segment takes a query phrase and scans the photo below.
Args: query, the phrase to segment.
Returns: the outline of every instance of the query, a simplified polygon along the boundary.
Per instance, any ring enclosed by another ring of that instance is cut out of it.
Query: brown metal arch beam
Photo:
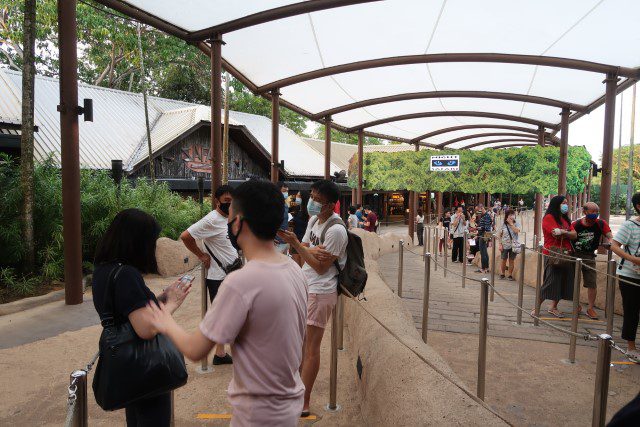
[[[453,132],[461,130],[476,129],[486,128],[487,129],[498,129],[511,130],[535,134],[538,135],[539,131],[538,129],[533,129],[519,126],[488,124],[475,124],[473,125],[462,125],[441,129],[424,134],[410,140],[411,143],[416,143],[428,138],[450,132]],[[556,143],[560,139],[547,132],[545,135],[552,138]]]
[[[441,117],[479,117],[497,119],[525,123],[552,129],[558,129],[559,125],[518,116],[487,112],[467,111],[437,111],[433,112],[425,112],[400,115],[376,120],[364,123],[347,129],[348,134],[358,130],[383,124],[393,122],[420,118]]]
[[[225,22],[208,28],[189,33],[186,38],[189,41],[200,41],[208,39],[211,35],[216,33],[223,34],[277,20],[299,15],[328,9],[341,7],[364,3],[376,2],[381,0],[312,0],[287,5],[263,11],[249,15],[230,21]]]
[[[535,146],[539,144],[520,143],[515,143],[513,144],[509,144],[501,146],[495,147],[490,147],[493,149],[498,149],[516,147],[531,146]]]
[[[485,141],[478,142],[458,149],[468,149],[484,145],[493,144],[491,143],[510,142],[531,142],[535,143],[532,145],[537,145],[537,139],[525,139],[511,138],[507,138],[505,139],[501,139]]]
[[[486,137],[496,137],[505,136],[528,138],[533,138],[537,140],[537,136],[529,135],[522,133],[495,132],[497,133],[480,133],[471,135],[467,135],[446,141],[440,144],[434,145],[434,148],[440,149],[444,148],[448,145],[466,140],[479,138]],[[549,140],[551,138],[545,138]]]
[[[333,108],[314,114],[311,119],[318,120],[329,115],[333,115],[359,108],[393,102],[418,99],[441,98],[470,98],[497,99],[514,101],[531,103],[561,108],[567,108],[574,111],[585,111],[587,107],[558,100],[549,98],[527,95],[511,93],[480,91],[428,91],[426,92],[415,92],[388,96],[369,99],[348,104]]]
[[[623,77],[640,78],[640,70],[634,68],[622,67],[574,59],[544,56],[490,53],[442,53],[435,54],[412,55],[380,58],[343,64],[322,68],[291,76],[258,87],[258,92],[262,93],[311,80],[343,73],[390,66],[435,63],[460,62],[500,63],[534,65],[564,68],[606,74],[611,73]]]

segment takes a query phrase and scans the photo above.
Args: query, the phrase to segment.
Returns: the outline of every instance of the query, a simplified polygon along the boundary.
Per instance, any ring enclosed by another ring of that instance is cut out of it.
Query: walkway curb
[[[65,296],[65,289],[54,291],[40,296],[30,297],[4,304],[0,304],[0,316],[11,314],[29,309],[53,302],[63,300]]]

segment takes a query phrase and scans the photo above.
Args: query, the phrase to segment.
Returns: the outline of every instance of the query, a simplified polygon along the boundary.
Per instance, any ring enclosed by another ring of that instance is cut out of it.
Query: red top
[[[339,215],[341,214],[340,209],[340,201],[338,200],[335,205],[334,208],[334,212]]]
[[[544,242],[543,254],[549,254],[548,248],[552,246],[558,247],[562,247],[572,252],[571,240],[565,234],[557,237],[552,234],[552,229],[558,228],[569,231],[573,230],[572,224],[561,217],[561,224],[559,224],[551,214],[548,214],[543,217],[542,223],[542,227]]]
[[[375,232],[376,230],[377,215],[372,211],[371,211],[367,217],[367,222],[370,224],[364,227],[366,231]]]

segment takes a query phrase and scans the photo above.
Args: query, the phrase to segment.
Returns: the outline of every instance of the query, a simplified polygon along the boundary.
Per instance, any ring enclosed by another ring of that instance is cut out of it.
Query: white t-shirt
[[[341,269],[346,265],[346,248],[348,241],[346,228],[341,224],[334,224],[326,231],[324,242],[320,243],[320,238],[325,227],[332,218],[340,218],[335,212],[334,214],[321,224],[316,216],[312,216],[309,221],[302,243],[309,243],[310,248],[322,244],[328,252],[338,257],[338,261]],[[323,274],[319,274],[311,267],[305,263],[302,270],[309,283],[309,294],[327,294],[336,292],[337,288],[337,278],[338,272],[334,264]]]
[[[419,223],[423,223],[424,221],[424,216],[417,215],[416,218],[416,222]]]
[[[350,214],[348,218],[348,224],[349,228],[358,228],[358,219],[356,215],[354,214]]]
[[[194,239],[201,239],[224,267],[233,263],[238,257],[238,253],[231,244],[228,235],[227,218],[220,214],[217,210],[213,210],[199,221],[188,228],[187,230]],[[212,280],[222,280],[226,276],[224,272],[212,258],[207,274],[207,279]],[[207,249],[203,248],[204,253],[211,255]]]

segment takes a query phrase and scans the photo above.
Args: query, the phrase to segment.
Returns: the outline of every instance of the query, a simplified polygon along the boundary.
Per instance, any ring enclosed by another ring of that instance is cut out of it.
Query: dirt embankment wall
[[[382,280],[376,260],[380,255],[397,251],[400,238],[409,243],[409,237],[391,233],[381,236],[361,230],[357,230],[363,241],[369,276],[366,291],[367,301],[360,304],[347,298],[345,306],[345,321],[348,326],[353,348],[348,352],[354,355],[354,363],[358,372],[358,386],[361,402],[361,411],[367,425],[459,425],[472,426],[505,425],[504,421],[483,405],[465,393],[466,387],[445,362],[432,348],[423,343],[420,335],[414,326],[413,319],[403,306],[401,301]],[[379,320],[374,319],[367,311]]]

